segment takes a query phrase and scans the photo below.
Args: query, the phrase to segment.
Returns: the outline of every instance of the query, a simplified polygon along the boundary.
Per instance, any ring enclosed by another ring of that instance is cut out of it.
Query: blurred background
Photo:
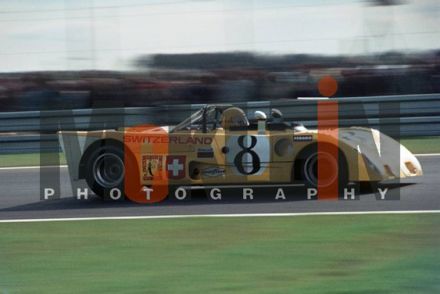
[[[385,1],[345,0],[214,0],[210,1],[190,0],[63,0],[0,1],[0,112],[11,111],[150,106],[170,104],[205,103],[269,100],[313,96],[352,97],[436,93],[440,92],[440,0],[389,0]],[[334,83],[331,91],[323,91],[318,85],[324,78]]]

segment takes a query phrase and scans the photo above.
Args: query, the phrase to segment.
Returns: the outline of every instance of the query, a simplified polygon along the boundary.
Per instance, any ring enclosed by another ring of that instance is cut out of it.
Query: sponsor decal
[[[313,136],[311,135],[302,135],[300,136],[294,136],[294,141],[311,141],[313,140]]]
[[[161,136],[139,135],[125,135],[123,140],[127,143],[139,143],[158,144],[163,143],[176,144],[180,144],[184,145],[188,144],[209,145],[212,143],[212,138],[208,137],[202,137],[180,136]]]
[[[225,176],[225,170],[224,168],[216,167],[209,167],[211,168],[206,168],[202,170],[202,175],[206,177],[218,177]]]
[[[186,156],[167,156],[166,165],[168,177],[170,179],[181,179],[185,177],[185,166]]]
[[[199,148],[197,151],[197,157],[200,158],[213,158],[214,156],[214,152],[212,148]]]
[[[163,160],[162,156],[156,155],[143,155],[142,159],[142,163],[143,179],[146,180],[152,180],[153,178],[157,179],[161,179],[162,177],[163,164]]]

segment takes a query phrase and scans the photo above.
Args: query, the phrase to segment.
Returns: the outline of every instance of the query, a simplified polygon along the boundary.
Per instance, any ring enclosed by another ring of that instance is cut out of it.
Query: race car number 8
[[[254,174],[260,170],[260,159],[257,153],[251,148],[254,148],[257,143],[257,138],[254,136],[250,136],[251,140],[250,146],[248,147],[244,146],[244,140],[246,136],[242,136],[238,137],[238,145],[243,149],[235,156],[234,163],[240,173],[248,175]],[[246,154],[250,154],[252,159],[251,161],[252,163],[252,168],[250,171],[246,171],[244,166],[243,165],[243,158]]]
[[[260,174],[264,171],[265,167],[263,163],[268,163],[270,154],[269,149],[269,141],[267,137],[261,136],[242,135],[240,136],[234,136],[230,138],[227,145],[231,151],[227,154],[228,162],[234,165],[239,174],[248,175],[255,175]]]

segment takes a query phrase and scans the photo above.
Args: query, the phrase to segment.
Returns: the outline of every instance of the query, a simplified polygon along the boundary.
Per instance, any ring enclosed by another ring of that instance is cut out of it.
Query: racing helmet
[[[221,125],[223,129],[228,129],[232,127],[238,127],[249,126],[249,122],[246,116],[246,115],[242,109],[235,107],[230,107],[223,111],[221,118]]]

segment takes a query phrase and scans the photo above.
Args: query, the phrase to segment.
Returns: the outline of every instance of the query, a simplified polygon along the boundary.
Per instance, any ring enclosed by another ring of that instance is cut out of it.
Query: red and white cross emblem
[[[166,163],[168,176],[169,179],[180,179],[185,177],[185,163],[186,157],[184,156],[168,156],[167,159]]]

